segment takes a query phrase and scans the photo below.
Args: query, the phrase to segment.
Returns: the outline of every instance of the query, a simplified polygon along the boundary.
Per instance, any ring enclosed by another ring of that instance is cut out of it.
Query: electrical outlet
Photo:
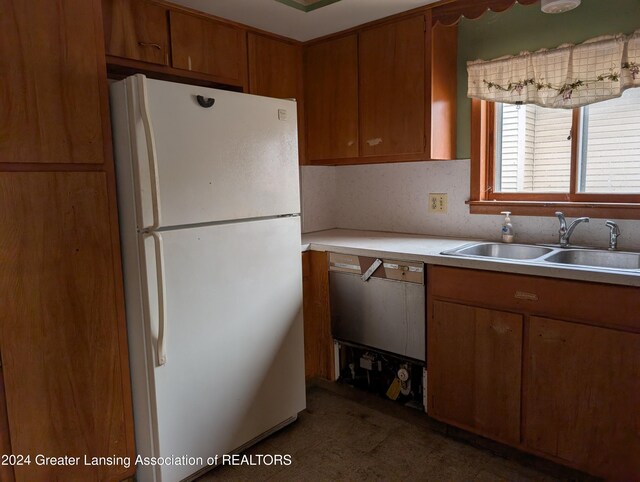
[[[446,214],[448,207],[448,197],[447,193],[429,193],[429,207],[428,212],[433,213]]]

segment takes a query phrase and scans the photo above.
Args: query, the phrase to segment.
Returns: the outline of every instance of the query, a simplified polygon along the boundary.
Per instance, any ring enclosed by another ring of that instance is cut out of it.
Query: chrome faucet
[[[617,249],[617,239],[621,236],[621,232],[619,227],[616,222],[610,220],[606,220],[605,224],[610,230],[609,250],[613,251]]]
[[[555,214],[558,218],[560,223],[559,236],[559,241],[560,247],[565,248],[569,246],[570,237],[573,232],[579,223],[583,222],[588,223],[591,219],[588,217],[583,217],[575,219],[567,228],[566,220],[564,214],[561,212],[556,212]]]

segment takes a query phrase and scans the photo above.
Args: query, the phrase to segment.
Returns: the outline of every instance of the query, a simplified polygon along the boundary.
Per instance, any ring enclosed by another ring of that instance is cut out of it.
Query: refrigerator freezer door
[[[143,202],[141,228],[174,226],[273,216],[300,212],[296,112],[296,102],[148,79],[138,76],[128,79],[130,90],[138,93],[129,96],[136,132],[131,137],[139,140],[137,156],[139,188]],[[157,213],[151,207],[157,195]],[[153,219],[159,212],[161,221]]]
[[[138,434],[138,449],[143,456],[182,456],[204,457],[226,454],[292,417],[305,408],[305,401],[300,243],[300,219],[291,217],[163,231],[162,237],[166,302],[165,333],[166,363],[160,367],[155,361],[150,374],[155,391],[155,399],[150,401],[155,410],[154,433]],[[156,245],[151,235],[143,238],[149,293],[149,349],[157,351],[158,321],[158,300],[155,281]],[[178,481],[199,470],[200,466],[178,466],[146,467],[138,467],[139,480]],[[144,453],[147,446],[155,446],[153,453]],[[148,359],[157,360],[157,353],[149,353]],[[134,380],[134,387],[144,387],[143,383]]]

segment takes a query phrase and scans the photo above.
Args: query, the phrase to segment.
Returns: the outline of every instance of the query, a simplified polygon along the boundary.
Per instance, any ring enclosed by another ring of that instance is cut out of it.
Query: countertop
[[[563,266],[554,264],[525,262],[510,260],[484,259],[445,255],[439,253],[479,240],[475,239],[453,238],[386,232],[332,229],[302,235],[302,251],[329,251],[339,253],[415,261],[421,261],[427,264],[486,270],[558,278],[640,287],[640,272],[571,266]]]

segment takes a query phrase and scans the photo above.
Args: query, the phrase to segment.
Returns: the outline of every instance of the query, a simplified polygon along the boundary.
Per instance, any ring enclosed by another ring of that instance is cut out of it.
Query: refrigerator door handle
[[[146,83],[146,76],[137,73],[136,78],[138,86],[138,90],[139,108],[141,115],[146,140],[150,174],[150,181],[152,196],[153,224],[148,228],[155,229],[160,228],[161,222],[161,211],[159,199],[160,191],[156,145],[152,123],[148,106],[148,99]]]
[[[158,305],[158,322],[157,343],[156,350],[158,367],[163,365],[167,362],[166,347],[166,297],[165,276],[163,246],[163,240],[162,235],[158,232],[153,232],[149,234],[153,237],[155,248],[156,274]]]

